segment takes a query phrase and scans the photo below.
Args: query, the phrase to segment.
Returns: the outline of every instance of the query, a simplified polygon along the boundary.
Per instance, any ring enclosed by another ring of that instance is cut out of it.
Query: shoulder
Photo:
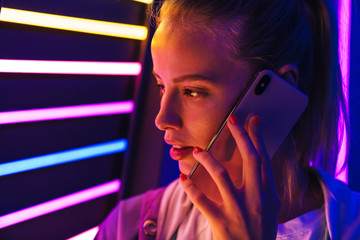
[[[99,231],[96,237],[97,240],[106,239],[132,239],[136,237],[138,233],[139,229],[139,223],[144,216],[150,212],[154,214],[156,212],[165,188],[157,188],[159,189],[150,190],[141,195],[135,196],[125,200],[121,200],[101,224],[99,228]]]
[[[360,236],[360,193],[356,192],[350,190],[346,184],[340,181],[335,179],[323,170],[319,170],[318,173],[319,173],[320,181],[324,195],[325,205],[325,210],[327,222],[328,227],[330,235],[332,239],[351,239],[356,236]]]

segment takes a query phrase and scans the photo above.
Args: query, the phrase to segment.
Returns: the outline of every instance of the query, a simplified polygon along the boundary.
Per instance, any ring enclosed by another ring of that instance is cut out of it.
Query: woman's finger
[[[198,147],[195,147],[193,155],[196,160],[203,166],[210,175],[214,181],[218,188],[221,196],[224,202],[233,204],[234,203],[236,204],[235,192],[235,188],[229,175],[226,169],[217,161],[213,158],[211,154],[205,151]]]
[[[261,132],[260,121],[260,117],[256,115],[256,116],[251,117],[251,118],[249,122],[248,129],[249,135],[255,147],[260,155],[261,159],[262,179],[263,184],[264,188],[272,191],[274,190],[274,186],[272,173],[271,162],[267,152],[263,138]]]
[[[206,216],[217,216],[219,212],[214,202],[207,198],[205,194],[200,191],[194,184],[191,179],[186,176],[185,174],[181,173],[180,176],[180,182],[184,190],[191,201],[191,202],[195,204],[200,211]]]
[[[260,155],[263,165],[265,162],[265,157],[268,155],[266,150],[264,142],[262,136],[260,128],[260,117],[256,115],[257,116],[254,116],[249,119],[248,130],[249,136],[253,143],[256,149]]]
[[[235,140],[243,161],[243,185],[247,188],[252,189],[251,192],[256,196],[260,196],[260,190],[262,185],[261,168],[261,162],[259,154],[253,144],[249,135],[243,127],[239,123],[235,115],[232,115],[229,119],[228,126]]]

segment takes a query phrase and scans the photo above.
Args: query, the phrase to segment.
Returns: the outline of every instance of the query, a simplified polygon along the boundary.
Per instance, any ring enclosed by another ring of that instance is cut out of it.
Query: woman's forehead
[[[195,29],[189,28],[181,24],[177,25],[167,21],[161,23],[157,29],[152,40],[152,48],[182,48],[181,51],[186,51],[186,49],[192,48],[193,50],[197,50],[196,52],[206,49],[206,51],[210,52],[217,55],[220,59],[226,55],[231,55],[231,52],[227,49],[225,41],[223,36],[217,35],[212,32],[205,29],[201,29],[199,28]]]

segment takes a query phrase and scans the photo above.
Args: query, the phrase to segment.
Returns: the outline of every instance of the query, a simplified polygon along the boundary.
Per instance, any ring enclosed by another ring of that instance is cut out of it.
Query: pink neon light
[[[119,75],[136,76],[140,75],[141,71],[141,64],[137,62],[110,62],[88,61],[58,61],[50,60],[52,61],[38,60],[20,60],[4,59],[0,59],[0,72],[7,73],[20,73],[43,74],[76,74],[83,75],[81,74],[92,75]]]
[[[339,1],[338,10],[339,45],[339,49],[340,66],[342,75],[343,83],[343,88],[347,109],[348,107],[349,76],[350,60],[350,48],[351,26],[351,0],[343,0]],[[341,170],[341,166],[343,165],[345,161],[346,151],[345,147],[347,143],[346,139],[347,137],[347,131],[343,128],[344,124],[343,116],[341,114],[339,124],[339,128],[340,132],[343,131],[343,136],[339,135],[339,140],[340,142],[342,137],[342,143],[338,157],[338,162],[336,167],[335,176],[338,179],[346,183],[348,182],[348,170],[347,165],[344,170]],[[348,109],[345,110],[348,111]]]
[[[102,197],[119,191],[121,185],[120,180],[114,180],[109,182],[86,189],[75,193],[71,194],[46,202],[30,207],[11,213],[1,216],[0,217],[0,229],[41,216],[66,208],[86,202],[94,199]]]
[[[99,103],[95,104],[81,105],[61,107],[48,108],[25,110],[4,112],[0,112],[0,125],[5,124],[9,124],[40,121],[55,120],[72,118],[89,117],[108,115],[121,114],[131,113],[134,108],[134,101],[123,101],[121,102]]]
[[[77,235],[72,237],[66,240],[93,240],[95,237],[99,229],[99,227],[97,226],[95,227],[90,229]]]

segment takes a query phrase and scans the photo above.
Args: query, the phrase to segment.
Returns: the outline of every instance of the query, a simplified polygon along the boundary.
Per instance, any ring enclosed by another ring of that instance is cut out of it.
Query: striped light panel
[[[134,25],[102,21],[36,12],[7,8],[1,8],[0,21],[50,28],[116,37],[127,38],[138,40],[143,40],[147,38],[148,31],[146,27]],[[141,74],[141,64],[136,62],[104,62],[26,60],[0,59],[0,73],[57,74],[116,75],[137,76]],[[9,124],[63,119],[129,113],[133,111],[134,105],[133,101],[118,102],[49,108],[4,112],[0,112],[0,124]],[[42,168],[125,151],[127,147],[127,139],[117,140],[35,157],[0,164],[0,177],[21,172]],[[114,193],[120,190],[120,179],[109,182],[23,209],[15,212],[0,216],[0,229],[79,204]],[[70,239],[93,239],[99,228],[95,227]],[[133,0],[135,1],[150,4],[153,0]]]
[[[0,72],[5,73],[20,73],[43,74],[63,74],[86,75],[115,75],[136,76],[140,75],[141,71],[141,64],[137,62],[107,62],[85,61],[56,61],[34,60],[22,60],[4,59],[0,59]]]
[[[145,26],[141,26],[119,23],[110,22],[88,19],[73,17],[44,13],[8,8],[1,8],[0,21],[22,24],[57,29],[102,35],[114,37],[126,38],[138,40],[145,40],[147,37],[148,31]]]
[[[127,139],[121,139],[112,141],[93,145],[92,145],[69,150],[48,154],[40,156],[23,159],[5,163],[0,164],[0,177],[4,176],[37,169],[68,163],[111,154],[123,152],[127,149]]]
[[[0,217],[0,229],[38,217],[57,211],[101,197],[114,193],[118,192],[120,189],[120,180],[115,180],[99,185],[77,192],[49,201],[30,207],[11,213],[1,216]]]
[[[44,121],[66,119],[72,118],[91,117],[108,115],[121,114],[131,113],[134,108],[134,101],[121,101],[119,102],[101,103],[93,104],[59,107],[24,110],[14,111],[0,112],[0,125],[9,124],[31,122]]]
[[[346,110],[348,111],[349,87],[349,80],[350,58],[350,50],[351,28],[351,0],[343,0],[339,1],[338,10],[338,21],[339,37],[338,41],[339,49],[340,66],[342,75],[344,96],[345,96],[345,101],[347,108]],[[338,160],[335,172],[335,177],[340,180],[346,183],[348,182],[348,170],[347,165],[344,169],[340,168],[344,165],[346,155],[347,133],[343,126],[344,126],[344,121],[341,115],[339,123],[339,129],[343,134],[339,136],[339,142],[342,143],[338,157]]]

